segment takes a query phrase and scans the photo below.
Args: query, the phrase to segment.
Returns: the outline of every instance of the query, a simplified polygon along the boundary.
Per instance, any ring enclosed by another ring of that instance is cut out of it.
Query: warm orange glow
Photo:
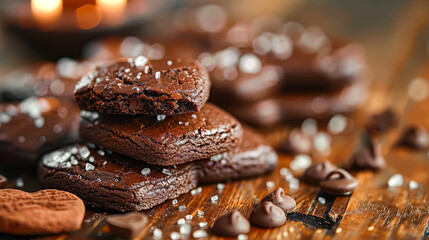
[[[100,9],[96,6],[92,4],[86,4],[76,9],[76,19],[78,24],[81,29],[90,29],[95,27],[100,23],[101,19],[101,14]]]
[[[56,20],[58,20],[61,15],[62,11],[62,0],[31,0],[31,10],[32,14],[36,21],[43,25],[49,25],[53,24]]]
[[[127,0],[96,0],[96,4],[101,10],[103,14],[103,22],[105,22],[111,25],[120,24],[123,18],[125,9],[127,2]]]

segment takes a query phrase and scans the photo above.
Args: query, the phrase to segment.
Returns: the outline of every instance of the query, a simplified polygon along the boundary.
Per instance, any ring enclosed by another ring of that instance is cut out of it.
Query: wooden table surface
[[[252,179],[226,183],[223,191],[218,190],[216,184],[202,186],[202,191],[199,195],[184,194],[177,199],[179,204],[173,205],[171,200],[145,212],[150,216],[150,222],[137,239],[152,239],[154,227],[162,229],[164,239],[169,239],[171,231],[180,232],[177,220],[191,214],[193,219],[188,222],[192,227],[192,232],[202,229],[209,232],[208,227],[219,217],[235,209],[241,211],[245,216],[249,216],[254,206],[266,195],[278,187],[283,187],[297,202],[296,211],[287,215],[288,220],[283,227],[268,230],[253,228],[248,236],[249,239],[384,239],[429,239],[429,166],[428,151],[412,151],[394,146],[399,129],[390,133],[377,139],[383,143],[383,150],[388,165],[386,169],[375,173],[367,171],[353,173],[359,181],[359,186],[351,196],[333,197],[325,194],[318,189],[300,182],[298,190],[290,190],[288,181],[280,173],[280,168],[289,168],[289,163],[295,156],[279,154],[279,165],[272,174]],[[367,49],[375,80],[367,104],[359,113],[348,119],[348,128],[344,133],[332,136],[331,152],[326,157],[316,153],[312,157],[313,163],[326,159],[340,166],[346,162],[352,152],[361,145],[363,133],[362,124],[367,115],[390,105],[401,111],[401,127],[409,123],[419,123],[429,129],[429,98],[415,103],[406,92],[410,81],[420,75],[429,80],[429,65],[427,48],[429,32],[428,19],[429,1],[417,1],[397,11],[396,19],[386,31],[376,34],[378,38],[373,38],[373,32],[358,37]],[[7,235],[0,235],[0,239],[110,239],[103,217],[109,214],[101,210],[88,208],[81,231],[56,236],[34,237],[19,237]],[[25,181],[22,190],[33,191],[39,188],[33,175],[18,173],[6,173],[10,180],[10,187],[18,188],[15,184],[16,179],[21,178]],[[332,29],[341,29],[338,23],[331,22],[338,17],[313,14],[314,9],[309,8],[308,12],[295,17],[307,22],[310,15],[314,22],[327,21],[326,26],[333,26]],[[269,142],[274,144],[288,132],[291,126],[280,126],[261,131]],[[403,174],[405,182],[402,187],[387,187],[387,181],[395,173]],[[419,183],[418,189],[410,189],[409,184],[410,179]],[[267,188],[267,180],[276,183],[274,188]],[[218,194],[219,200],[215,203],[211,203],[210,198]],[[200,227],[199,222],[208,222],[207,227]],[[209,233],[208,239],[221,239]],[[187,206],[183,212],[178,209],[181,205]],[[198,216],[198,210],[204,211],[204,216]],[[307,1],[308,4],[318,4],[313,1]]]

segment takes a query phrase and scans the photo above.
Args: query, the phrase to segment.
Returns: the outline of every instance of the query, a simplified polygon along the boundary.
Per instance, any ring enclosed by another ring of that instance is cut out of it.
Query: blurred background
[[[269,2],[254,0],[221,1],[159,0],[2,0],[0,6],[0,84],[22,81],[23,75],[16,75],[17,70],[33,73],[33,78],[40,78],[41,63],[52,62],[56,67],[57,74],[77,79],[98,64],[120,57],[135,56],[141,54],[158,57],[165,57],[170,54],[195,57],[207,64],[230,47],[240,50],[241,57],[247,53],[260,58],[258,64],[281,67],[287,81],[294,83],[293,72],[303,65],[304,72],[313,67],[322,55],[330,56],[340,63],[329,63],[333,67],[341,67],[340,76],[333,77],[333,73],[323,73],[321,77],[319,69],[314,70],[316,75],[301,77],[315,80],[296,85],[287,83],[281,93],[276,92],[276,99],[263,96],[248,100],[245,94],[255,95],[253,90],[262,88],[254,81],[266,81],[268,75],[255,75],[257,80],[240,80],[250,78],[246,74],[234,76],[239,83],[237,89],[225,87],[214,70],[210,69],[213,83],[212,100],[250,124],[264,127],[292,120],[302,121],[309,117],[325,121],[337,114],[347,114],[369,99],[375,99],[366,112],[377,111],[393,103],[402,109],[407,103],[407,92],[403,91],[425,64],[429,55],[429,37],[428,16],[429,4],[427,0],[388,0],[372,1],[334,0],[325,1],[307,0],[274,0]],[[267,40],[272,41],[270,46],[274,55],[280,50],[289,54],[286,58],[279,57],[274,61],[265,53],[258,52],[254,45]],[[295,53],[303,49],[294,48],[306,41],[320,48],[311,53],[302,50],[305,60],[293,61],[301,58]],[[350,81],[341,86],[341,78],[363,78],[359,91],[351,90]],[[339,83],[324,89],[325,82],[309,87],[324,77]],[[346,76],[343,71],[356,71],[358,67],[366,76]],[[340,55],[351,55],[360,65],[344,65],[351,59]],[[363,49],[340,50],[351,43]],[[294,42],[293,31],[300,31],[299,42]],[[239,93],[236,99],[229,96],[232,90]],[[249,106],[249,111],[236,110],[243,105]],[[247,66],[253,67],[253,59],[249,59]],[[223,69],[224,76],[230,73],[229,69]],[[320,54],[327,45],[328,53]],[[288,53],[291,43],[294,53]],[[230,106],[230,100],[240,107]],[[235,56],[225,55],[228,60]],[[286,37],[276,35],[285,33]],[[293,64],[292,70],[286,69]],[[2,101],[10,101],[4,97]]]

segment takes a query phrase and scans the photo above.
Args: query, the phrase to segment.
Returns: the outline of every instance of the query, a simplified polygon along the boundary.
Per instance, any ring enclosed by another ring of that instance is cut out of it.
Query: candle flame
[[[32,14],[36,21],[43,25],[47,26],[51,25],[61,16],[62,8],[63,8],[62,4],[62,0],[31,0],[31,10]]]
[[[123,19],[125,8],[127,4],[127,0],[96,0],[96,4],[101,10],[103,14],[103,21],[104,21],[108,24],[113,25],[120,24]]]

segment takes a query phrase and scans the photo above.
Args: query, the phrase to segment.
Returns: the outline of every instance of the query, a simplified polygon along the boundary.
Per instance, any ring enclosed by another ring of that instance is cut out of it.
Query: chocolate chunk
[[[285,192],[283,188],[278,188],[273,192],[263,198],[261,202],[263,202],[268,201],[273,203],[282,209],[285,213],[289,213],[293,211],[296,207],[296,203],[294,199],[289,196],[285,194]]]
[[[408,147],[414,149],[426,149],[428,145],[428,136],[427,131],[425,127],[420,125],[411,125],[406,127],[404,131],[402,133],[399,142],[400,145]]]
[[[152,164],[167,166],[184,163],[211,157],[228,151],[237,147],[242,136],[242,128],[240,123],[233,117],[224,111],[214,105],[206,103],[200,112],[184,114],[173,116],[153,117],[155,116],[120,116],[102,115],[98,118],[98,113],[83,112],[80,131],[82,139],[92,142],[118,153]]]
[[[381,144],[375,144],[371,142],[367,146],[360,149],[353,154],[350,160],[352,167],[356,169],[362,169],[379,170],[385,167],[386,163],[381,150]]]
[[[258,227],[265,228],[274,228],[282,226],[286,221],[286,217],[285,213],[281,208],[277,206],[272,202],[268,201],[264,201],[253,210],[250,217],[250,220],[252,224]]]
[[[75,99],[79,106],[84,110],[99,112],[101,113],[127,115],[134,114],[155,115],[175,115],[199,111],[208,99],[209,94],[210,82],[207,71],[203,68],[197,60],[183,58],[155,60],[148,59],[142,55],[135,58],[121,59],[114,63],[106,66],[98,67],[96,71],[89,74],[81,79],[76,86],[75,93]]]
[[[0,232],[18,235],[30,235],[53,234],[75,231],[80,229],[85,213],[85,207],[83,201],[74,194],[62,191],[51,189],[43,190],[33,193],[29,193],[13,189],[2,189],[0,192]]]
[[[371,116],[368,120],[367,124],[367,128],[370,132],[377,133],[385,133],[395,127],[399,124],[399,118],[397,114],[390,108],[388,108],[384,110],[384,111],[377,114]]]
[[[216,235],[228,237],[236,237],[241,234],[246,234],[250,232],[250,227],[251,229],[250,223],[240,212],[233,210],[235,211],[233,211],[227,215],[223,216],[216,220],[216,221],[213,225],[212,229],[211,229]]]
[[[293,154],[302,153],[308,153],[310,152],[312,147],[312,143],[311,138],[307,135],[306,135],[299,129],[292,129],[289,133],[287,137],[280,143],[279,149],[284,152]]]
[[[333,171],[337,168],[334,166],[329,162],[320,162],[322,163],[318,163],[314,164],[308,168],[306,170],[303,175],[303,179],[306,183],[317,186]]]
[[[7,184],[7,178],[5,176],[1,175],[0,176],[0,189],[5,188]]]
[[[125,156],[113,153],[109,150],[96,148],[93,144],[86,145],[71,145],[47,154],[41,160],[39,166],[39,178],[42,185],[46,187],[66,190],[74,193],[81,197],[86,203],[90,205],[118,211],[138,211],[151,208],[169,199],[175,198],[184,193],[188,192],[196,187],[198,182],[204,183],[225,181],[256,176],[267,173],[273,170],[277,162],[277,156],[274,150],[263,141],[263,137],[247,128],[245,128],[243,139],[238,147],[228,152],[210,157],[210,158],[170,167],[165,167],[147,164]]]
[[[337,169],[335,170],[334,170],[327,176],[325,180],[320,183],[320,186],[321,190],[329,194],[334,195],[350,195],[358,185],[358,181],[349,173],[346,170],[342,169]]]
[[[52,97],[41,98],[28,98],[19,103],[6,103],[0,105],[0,154],[4,157],[0,158],[0,162],[10,164],[28,167],[34,167],[37,161],[42,154],[77,140],[79,123],[79,110],[71,101]]]
[[[106,221],[107,225],[108,225],[110,230],[109,235],[126,239],[133,238],[137,237],[141,232],[148,222],[148,218],[145,214],[141,213],[134,212],[134,213],[121,214],[115,215],[111,215],[107,216]]]

